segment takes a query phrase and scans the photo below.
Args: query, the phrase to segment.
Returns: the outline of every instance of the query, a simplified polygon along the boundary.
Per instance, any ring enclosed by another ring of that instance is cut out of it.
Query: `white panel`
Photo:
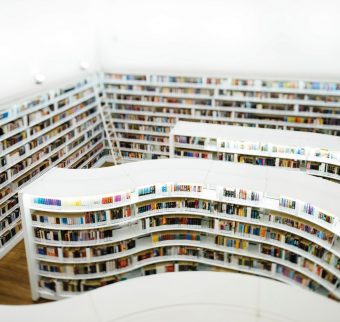
[[[94,14],[90,15],[90,0],[60,0],[56,1],[32,0],[28,1],[16,0],[2,0],[0,4],[0,86],[1,90],[0,97],[0,102],[5,102],[20,97],[45,90],[47,88],[52,88],[57,84],[64,84],[75,78],[79,78],[87,74],[79,68],[82,60],[89,62],[89,71],[96,68],[96,61],[94,41]],[[41,85],[35,85],[34,76],[37,72],[45,75],[45,82]]]
[[[0,103],[53,87],[68,80],[85,74],[80,68],[80,60],[88,61],[92,71],[101,68],[107,70],[195,74],[221,74],[235,76],[309,79],[339,79],[340,69],[340,43],[338,39],[340,2],[336,0],[312,1],[304,0],[240,0],[236,1],[214,0],[80,0],[1,0],[0,5]],[[42,73],[47,78],[42,86],[35,85],[33,75],[37,73]]]
[[[138,0],[103,0],[100,39],[100,54],[102,65],[106,70],[157,71],[167,72],[236,75],[234,76],[321,79],[339,79],[340,65],[340,42],[337,37],[340,27],[340,2],[335,0],[316,1],[302,0],[298,1],[292,0],[240,0],[236,1],[216,0]]]

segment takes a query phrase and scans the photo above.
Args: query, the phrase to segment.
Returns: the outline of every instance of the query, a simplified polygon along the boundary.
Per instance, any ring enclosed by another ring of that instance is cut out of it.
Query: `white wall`
[[[340,79],[340,1],[336,0],[133,0],[0,0],[0,103],[26,94],[40,91],[84,74],[78,66],[82,59],[90,62],[91,72],[101,66],[104,70],[157,72],[190,74],[199,73],[254,77],[323,79]],[[39,71],[47,77],[43,86],[34,85],[34,75]]]
[[[254,77],[322,79],[340,79],[340,1],[335,0],[163,0],[103,0],[104,4],[102,14],[105,18],[101,20],[100,54],[102,66],[107,70],[158,71],[170,72],[219,74]]]
[[[43,90],[65,82],[69,79],[86,74],[79,67],[81,59],[89,62],[92,68],[96,68],[96,48],[94,44],[94,30],[93,25],[96,21],[89,16],[90,0],[0,0],[0,101],[3,102],[32,93],[39,92]],[[36,85],[34,79],[35,73],[42,73],[46,78],[44,85]]]

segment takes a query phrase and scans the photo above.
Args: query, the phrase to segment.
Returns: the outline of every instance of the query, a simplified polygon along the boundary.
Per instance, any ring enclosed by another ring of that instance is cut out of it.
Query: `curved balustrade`
[[[284,284],[268,279],[248,275],[215,273],[211,272],[184,272],[186,273],[162,274],[134,279],[108,286],[68,299],[58,302],[34,305],[18,306],[0,306],[0,313],[3,320],[16,322],[23,321],[29,322],[44,321],[100,322],[123,321],[156,322],[161,318],[164,322],[190,318],[195,321],[221,321],[226,319],[238,322],[258,321],[262,322],[271,321],[291,321],[302,322],[306,321],[315,322],[323,321],[336,322],[340,312],[339,304],[301,289],[296,289]]]

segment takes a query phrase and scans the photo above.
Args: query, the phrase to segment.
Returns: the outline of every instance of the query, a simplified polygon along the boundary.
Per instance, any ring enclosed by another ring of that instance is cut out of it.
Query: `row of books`
[[[6,149],[8,149],[20,142],[25,140],[28,136],[26,131],[23,131],[8,138],[2,141],[0,147],[1,148],[0,150],[4,153],[6,153]]]
[[[282,111],[282,108],[271,105],[256,104],[249,102],[236,104],[235,102],[223,101],[216,100],[215,107],[218,110],[212,110],[210,106],[208,110],[196,109],[193,113],[182,110],[185,108],[191,108],[190,105],[172,105],[182,109],[177,111],[176,113],[182,120],[186,120],[185,115],[188,115],[198,117],[206,117],[221,118],[218,120],[210,120],[209,118],[205,120],[207,123],[224,124],[234,124],[243,125],[240,119],[245,119],[262,121],[260,126],[270,128],[275,128],[277,127],[266,123],[269,121],[277,121],[290,123],[308,124],[325,125],[339,125],[340,121],[326,113],[324,117],[311,115],[310,117],[293,116],[289,116],[289,114],[297,114],[292,109],[292,113],[288,113],[289,109],[285,108],[285,112],[271,116],[264,115],[262,109]],[[124,113],[122,109],[118,110],[114,109],[114,117],[117,119],[124,119],[142,122],[144,121],[162,123],[166,124],[175,123],[175,118],[168,110],[169,117],[165,117],[163,114],[159,117],[152,117],[144,115],[135,116],[137,115]],[[136,104],[140,101],[126,101],[126,104]],[[322,133],[334,134],[333,132],[329,132],[325,128]],[[125,102],[123,101],[115,101],[121,105]],[[148,108],[143,108],[144,113],[146,113]],[[296,129],[293,124],[291,128]],[[272,112],[268,112],[268,114],[272,114]],[[153,102],[149,104],[155,104]],[[145,101],[143,104],[146,105]],[[162,103],[163,105],[167,103]]]
[[[131,194],[132,193],[128,192],[124,194],[120,194],[110,197],[104,197],[100,199],[89,198],[85,199],[71,200],[66,199],[64,200],[47,198],[37,197],[33,198],[33,203],[35,204],[47,206],[70,207],[82,207],[105,204],[112,204],[116,203],[125,202],[131,199]],[[163,193],[171,191],[174,192],[184,192],[199,193],[203,191],[203,185],[173,184],[171,185],[163,185],[159,187],[160,191]],[[139,188],[137,193],[139,197],[154,194],[156,193],[156,186],[152,185],[147,187]]]
[[[104,273],[117,270],[131,265],[132,263],[131,257],[127,257],[109,261],[90,264],[68,265],[64,265],[41,262],[39,264],[40,271],[50,272],[55,273],[75,275],[84,274],[86,275],[91,274]],[[198,258],[202,257],[207,259],[224,261],[224,253],[216,251],[208,250],[203,249],[199,251],[196,249],[189,249],[183,250],[184,247],[172,249],[168,247],[164,249],[162,248],[155,249],[144,252],[137,255],[137,261],[142,261],[149,258],[171,255],[181,255],[190,256]],[[231,262],[235,262],[236,259],[238,265],[251,267],[261,269],[271,270],[271,263],[261,260],[238,256],[231,256]]]
[[[241,257],[237,258],[237,264],[240,266],[245,266],[249,268],[252,268],[264,271],[271,271],[272,269],[272,264],[273,263],[262,260],[251,258],[250,258]]]
[[[43,135],[42,135],[35,139],[30,141],[27,146],[28,148],[26,152],[36,149],[37,147],[41,145],[46,144],[51,141],[56,137],[62,133],[64,133],[73,126],[71,121],[68,121],[66,122]],[[9,162],[11,161],[12,162],[17,161],[15,160],[19,158],[19,156],[25,153],[25,150],[24,153],[20,153],[15,155],[8,160]]]
[[[292,168],[296,169],[300,167],[300,161],[296,160],[290,160],[284,159],[280,159],[279,162],[279,166],[281,167]],[[318,168],[319,170],[319,166],[318,164]]]
[[[208,159],[212,159],[212,155],[211,153],[201,152],[182,151],[181,152],[177,151],[176,151],[175,153],[180,156],[187,157],[197,158]]]
[[[10,117],[12,118],[18,116],[23,112],[28,111],[39,105],[46,104],[50,101],[57,99],[66,93],[75,92],[75,94],[71,97],[75,99],[79,98],[79,95],[83,95],[77,93],[78,90],[86,86],[92,80],[88,79],[83,80],[78,82],[76,86],[69,87],[66,89],[59,89],[45,93],[41,95],[28,99],[26,101],[15,104],[7,109],[2,116],[0,114],[0,120],[5,119]],[[61,97],[57,102],[59,103],[62,99]]]
[[[314,102],[319,103],[339,103],[339,98],[336,96],[325,95],[315,94],[289,93],[271,92],[251,91],[245,90],[239,91],[241,90],[227,89],[218,89],[218,97],[223,97],[223,96],[240,98],[261,99],[277,100],[281,103],[289,102],[289,100],[300,101],[299,103],[304,104],[308,101],[308,104],[313,105]],[[287,102],[281,102],[285,100]]]
[[[326,172],[332,174],[339,176],[340,176],[340,166],[337,166],[328,164],[326,168]]]
[[[12,189],[9,185],[1,189],[0,190],[0,200],[5,198],[7,196],[12,193],[13,190]]]
[[[118,275],[108,277],[99,279],[81,280],[58,280],[44,277],[40,277],[38,282],[38,286],[43,289],[47,289],[51,291],[56,293],[63,292],[74,293],[83,292],[95,289],[99,287],[107,285],[121,281],[127,279]]]
[[[200,241],[201,239],[201,235],[197,233],[187,232],[188,233],[183,232],[181,233],[168,233],[156,234],[152,234],[152,242],[158,242],[170,240],[189,240]]]
[[[304,155],[305,153],[305,148],[297,147],[291,147],[287,146],[275,145],[267,143],[256,142],[239,141],[241,142],[229,141],[221,140],[220,145],[221,148],[244,150],[268,152],[278,153],[293,154]]]
[[[199,105],[206,106],[211,106],[212,104],[212,100],[210,99],[194,99],[180,98],[161,96],[156,95],[158,94],[150,95],[132,95],[116,94],[116,100],[120,103],[127,101],[147,102],[158,103],[176,104],[189,105],[195,106]]]
[[[92,198],[73,200],[63,199],[65,200],[46,198],[37,197],[32,200],[34,204],[42,205],[47,206],[70,207],[84,207],[89,206],[102,205],[118,203],[125,202],[131,198],[131,195],[128,191],[127,193],[119,194],[114,196],[104,197],[98,199]]]
[[[215,244],[218,245],[222,246],[231,247],[233,248],[247,250],[249,246],[249,242],[245,240],[241,240],[227,237],[220,236],[216,236],[215,239]]]
[[[58,248],[58,247],[38,245],[37,248],[37,254],[39,255],[55,257],[70,258],[90,258],[108,255],[118,253],[132,249],[136,246],[136,241],[133,239],[131,239],[108,245],[97,246],[91,247],[75,247],[67,248],[69,247]]]
[[[214,220],[212,219],[205,219],[194,217],[185,217],[163,216],[161,217],[151,217],[149,220],[149,226],[152,227],[156,227],[166,225],[182,225],[195,226],[199,226],[201,227],[204,223],[205,227],[206,227],[214,229]],[[145,230],[146,226],[146,222],[144,219],[142,223],[142,226]]]
[[[199,200],[186,200],[184,201],[179,201],[157,202],[152,203],[138,207],[138,213],[142,213],[160,209],[179,208],[192,208],[206,210],[211,211],[211,203],[207,201]],[[219,203],[215,206],[215,210],[220,213],[235,214],[243,217],[247,216],[247,208],[236,205],[223,203]],[[320,238],[325,239],[327,233],[320,231],[312,230],[309,225],[303,224],[301,222],[299,227],[304,227],[299,229],[315,234]],[[294,200],[287,199],[282,197],[279,202],[281,207],[295,209],[296,203]],[[334,219],[335,218],[320,212],[318,218],[327,221],[325,222],[333,223]],[[224,189],[223,194],[228,197],[235,198],[237,197],[236,190],[230,190]],[[257,209],[252,208],[250,213],[251,219],[260,219],[260,214]],[[308,211],[308,213],[316,211],[315,208],[309,204],[304,204],[304,212]],[[259,193],[251,192],[250,196],[250,200],[259,200]],[[243,197],[247,197],[247,191],[243,190],[239,190],[242,192],[239,196]]]
[[[261,200],[260,199],[260,192],[248,191],[244,189],[236,189],[224,188],[223,191],[223,196],[227,197],[228,198],[236,198],[244,200],[257,201]]]
[[[224,258],[224,253],[216,251],[207,250],[183,249],[178,248],[173,250],[178,255],[184,255],[199,258],[206,258],[210,260],[225,261],[229,264],[231,263],[236,266],[265,271],[270,272],[274,269],[276,274],[282,275],[306,286],[314,290],[319,287],[318,283],[298,272],[285,266],[268,262],[264,260],[251,258],[245,256],[233,255],[229,255]],[[126,279],[128,275],[122,275],[117,272],[114,276],[85,280],[70,280],[64,279],[60,280],[57,278],[52,279],[40,276],[38,285],[42,288],[46,288],[58,293],[59,291],[70,292],[81,292],[85,291]],[[74,269],[70,265],[67,271],[62,271],[62,273],[73,274],[94,274],[102,272],[105,273],[129,266],[131,263],[128,258],[123,258],[119,261],[113,261],[106,264],[93,264]],[[156,274],[162,272],[175,272],[174,262],[170,262],[149,265],[137,270],[131,276],[135,276]],[[165,249],[155,249],[154,251],[150,251],[140,254],[137,260],[141,261],[153,257],[166,256],[170,253]],[[181,262],[177,264],[178,266],[178,271],[199,270],[197,263],[189,263]],[[46,265],[41,267],[44,271],[60,272],[60,268],[54,265],[50,266]],[[326,273],[324,279],[332,283],[334,279],[332,276]],[[209,265],[206,269],[214,270],[214,267]]]
[[[51,127],[55,124],[79,111],[89,105],[95,102],[95,98],[93,98],[77,106],[71,108],[64,112],[54,116],[50,119],[48,119],[31,127],[28,127],[31,137],[36,136],[39,132]],[[18,137],[20,139],[18,140],[23,140],[27,138],[27,136],[26,132],[22,132],[21,134],[12,136],[8,138],[8,139],[3,142],[5,142],[4,149],[6,148],[8,141],[10,145],[15,144],[15,143]]]
[[[243,102],[243,101],[269,104],[276,103],[282,105],[291,105],[298,104],[312,106],[315,104],[317,106],[324,106],[329,107],[329,104],[339,104],[340,100],[337,96],[329,96],[293,94],[274,93],[266,92],[234,91],[236,90],[219,90],[217,96],[216,94],[215,99],[221,101],[226,100],[235,102],[239,101]],[[212,106],[212,99],[215,98],[211,96],[208,98],[200,98],[200,94],[191,93],[191,94],[178,93],[177,98],[175,95],[167,96],[166,93],[156,92],[149,92],[145,91],[137,92],[126,93],[120,94],[124,91],[112,88],[107,90],[108,98],[113,99],[121,103],[125,101],[130,102],[148,102],[164,104],[164,103],[173,104],[207,106]],[[184,98],[183,95],[185,95],[193,98]],[[114,92],[116,96],[116,100],[114,97]]]
[[[138,189],[138,196],[143,196],[153,194],[157,193],[156,192],[156,186],[154,185],[150,186],[141,188]]]
[[[216,208],[217,208],[218,213],[223,214],[240,216],[241,217],[247,217],[248,209],[247,211],[248,208],[244,206],[242,206],[226,203],[218,203]],[[253,217],[257,217],[258,210],[257,212],[256,209],[253,213]]]
[[[303,285],[314,290],[316,289],[317,285],[317,283],[301,274],[287,267],[281,265],[277,265],[276,268],[276,273],[281,274],[286,277],[291,279],[298,283]]]
[[[284,225],[285,225],[301,230],[310,234],[314,235],[323,240],[327,240],[329,243],[333,243],[332,242],[334,235],[333,233],[323,230],[321,230],[317,228],[303,222],[293,219],[279,215],[274,215],[270,214],[269,216],[269,220],[273,221],[274,223],[278,223]]]
[[[16,226],[8,230],[0,236],[0,246],[4,247],[7,242],[8,242],[22,230],[22,224],[20,220]]]
[[[184,246],[167,246],[144,251],[137,254],[137,262],[149,258],[158,256],[181,255],[192,256],[224,261],[225,257],[225,253],[206,249],[201,249]],[[332,283],[335,283],[336,277],[331,273],[312,262],[292,252],[272,246],[264,245],[260,245],[260,252],[264,254],[283,259],[307,268],[314,273]],[[112,268],[113,263],[117,264],[117,261],[108,261],[100,266],[96,265],[82,265],[72,271],[71,266],[67,266],[66,270],[59,265],[50,265],[41,269],[53,272],[68,273],[81,272],[81,274],[89,274],[89,267],[93,268],[93,273],[116,269],[120,267],[115,266]],[[115,253],[134,248],[135,244],[135,240],[128,240],[121,243],[107,246],[95,247],[89,251],[88,256],[101,256]],[[215,243],[218,245],[247,250],[250,242],[221,236],[215,236]],[[63,257],[68,258],[85,258],[88,251],[84,248],[63,248]],[[241,265],[258,268],[257,266],[253,266],[253,258],[234,256],[233,261],[230,254],[226,257],[229,263],[238,259],[238,265]],[[58,256],[58,251],[56,247],[50,247],[40,246],[38,253],[39,255]],[[175,239],[187,239],[194,240],[193,236],[188,237],[188,234],[180,234],[175,236]],[[163,234],[160,236],[166,236],[161,240],[167,240],[175,235]],[[122,262],[126,262],[126,258],[121,258]],[[266,267],[270,267],[271,263],[266,263]],[[340,262],[338,259],[337,267],[340,267]],[[97,270],[98,266],[103,268]],[[104,254],[102,251],[104,248]]]
[[[49,149],[52,149],[52,145],[51,147],[46,146],[37,152],[28,157],[22,161],[20,161],[12,166],[9,170],[9,174],[10,173],[12,178],[19,173],[24,170],[28,167],[34,164],[45,156],[49,155],[49,154],[54,151]],[[65,137],[65,141],[66,143],[66,139]]]
[[[296,207],[296,201],[291,199],[281,197],[279,200],[279,206],[282,207],[291,209],[295,209]]]
[[[144,101],[142,105],[139,105],[140,99],[136,99],[132,101],[120,100],[115,100],[114,94],[107,93],[108,99],[113,100],[118,105],[114,112],[121,114],[125,111],[146,112],[154,112],[165,114],[174,115],[172,114],[183,115],[208,116],[213,117],[224,117],[228,118],[232,117],[232,112],[236,112],[234,116],[239,117],[250,111],[252,115],[247,116],[252,118],[256,115],[258,110],[275,110],[280,112],[280,119],[284,116],[297,113],[293,105],[280,104],[274,105],[268,102],[257,103],[249,101],[243,102],[244,98],[240,101],[234,100],[219,100],[217,97],[215,104],[216,109],[211,109],[215,107],[213,106],[207,110],[199,109],[192,111],[190,105],[172,105],[166,106],[164,102],[159,104],[160,106],[155,105],[155,99]],[[337,123],[336,119],[331,116],[337,112],[335,110],[329,107],[322,107],[299,105],[299,112],[308,112],[321,114],[325,114],[323,118],[311,115],[312,118],[306,118],[298,116],[290,116],[292,119],[283,118],[287,121],[297,120],[301,123],[304,119],[317,120],[328,122],[332,121]],[[227,109],[221,109],[218,107],[224,107]],[[151,105],[146,103],[151,101]],[[281,109],[283,105],[285,109]],[[247,112],[243,110],[247,108]]]
[[[203,191],[203,186],[201,185],[197,185],[179,184],[174,184],[173,189],[174,192],[190,192],[199,193]]]
[[[148,143],[154,142],[156,143],[160,143],[169,144],[169,139],[163,136],[156,136],[144,134],[140,134],[122,133],[118,133],[117,135],[120,140],[143,140],[148,141]]]
[[[41,240],[52,241],[60,241],[73,242],[78,241],[101,240],[105,240],[113,237],[113,229],[99,230],[73,231],[57,231],[53,230],[51,231],[43,229],[35,228],[34,231],[34,237],[35,237]]]
[[[2,184],[7,181],[8,177],[7,173],[5,172],[1,173],[0,174],[0,184]]]
[[[113,117],[115,122],[119,119],[123,120],[124,124],[126,120],[134,121],[138,121],[135,123],[142,123],[144,122],[148,124],[153,123],[164,123],[164,125],[169,126],[170,124],[174,124],[176,121],[176,117],[169,114],[169,117],[161,116],[156,116],[152,114],[154,116],[140,115],[135,115],[131,114],[127,115],[120,113],[116,112],[118,111],[113,111]]]
[[[13,196],[4,202],[0,205],[0,216],[2,216],[7,213],[8,213],[12,208],[14,212],[14,208],[18,205],[18,197],[17,195],[13,195]]]
[[[20,214],[20,210],[18,209],[16,209],[16,210],[9,214],[0,221],[0,233],[1,235],[1,231],[5,229],[5,228],[9,226],[18,218],[19,218]]]
[[[266,245],[261,245],[260,252],[261,250],[261,253],[272,256],[278,258],[282,258],[285,252],[286,251],[282,249],[277,247]]]
[[[151,112],[173,115],[192,115],[192,112],[190,108],[186,107],[180,108],[182,107],[166,106],[151,106],[139,105],[135,103],[131,104],[125,104],[127,103],[122,104],[118,103],[114,106],[117,107],[114,109],[115,113],[121,113],[133,111],[136,112],[146,112],[153,113]],[[107,103],[110,105],[110,102]]]
[[[319,211],[318,214],[318,218],[326,222],[331,224],[334,223],[334,217],[327,214],[323,212]]]
[[[150,152],[157,153],[168,153],[169,151],[169,147],[165,146],[156,146],[144,143],[137,143],[125,142],[121,142],[120,145],[120,149],[122,150],[126,150],[130,151],[131,150],[135,150],[140,151],[146,153],[152,153]]]
[[[141,92],[159,94],[190,94],[210,96],[214,96],[214,89],[200,88],[175,87],[168,87],[164,86],[160,87],[149,85],[138,85],[132,84],[134,85],[128,84],[129,85],[123,84],[104,84],[104,88],[109,91],[113,91],[117,93],[126,92],[130,91],[132,92]]]
[[[166,256],[173,255],[172,248],[170,247],[164,247],[162,248],[153,248],[155,249],[145,251],[137,254],[137,261],[142,261],[150,258],[162,256]]]
[[[60,206],[61,208],[61,200],[59,199],[46,198],[36,197],[37,198],[33,198],[33,203],[40,205],[55,206]]]
[[[24,125],[24,122],[22,118],[19,118],[0,127],[0,137],[6,134],[10,134],[9,133],[18,129]]]
[[[233,231],[235,233],[246,234],[250,234],[264,238],[269,239],[276,240],[298,248],[311,254],[317,257],[322,258],[326,252],[325,248],[322,247],[302,238],[289,233],[285,234],[275,230],[263,227],[252,225],[240,223],[229,223],[221,220],[220,225],[221,230]]]
[[[249,234],[262,237],[262,238],[273,239],[298,247],[303,250],[313,253],[318,257],[322,257],[325,251],[323,248],[296,235],[257,225],[227,220],[220,220],[220,229],[230,231],[236,234]],[[110,238],[113,236],[113,232],[111,228],[98,230],[98,237],[95,230],[86,232],[70,231],[65,235],[65,231],[61,232],[62,237],[56,232],[48,232],[48,230],[39,231],[35,237],[50,240],[77,241]],[[278,223],[300,229],[312,234],[318,234],[319,238],[324,236],[331,240],[332,236],[330,233],[323,232],[301,222],[294,220],[288,220],[278,215],[275,217],[271,217],[268,219]],[[213,221],[200,218],[193,220],[193,223],[189,222],[191,219],[183,217],[180,219],[176,217],[172,217],[172,219],[167,219],[163,216],[148,219],[151,225],[160,225],[165,219],[165,224],[180,224],[184,225],[186,220],[188,225],[193,224],[197,224],[201,225],[204,221],[204,227],[214,228]],[[114,218],[126,216],[130,216],[130,208],[126,208],[123,210],[122,208],[112,209],[111,219],[113,214]],[[249,207],[239,207],[246,216]],[[195,200],[192,200],[193,205],[197,204]],[[254,215],[259,216],[258,211]],[[215,207],[218,209],[220,204]],[[151,209],[150,205],[147,209]],[[129,213],[125,210],[129,209]],[[107,212],[110,213],[109,209]],[[211,207],[210,205],[206,207]]]
[[[332,82],[307,81],[295,80],[271,80],[247,79],[212,77],[198,77],[186,76],[150,75],[149,82],[151,86],[154,83],[169,83],[211,85],[242,87],[253,87],[256,89],[265,89],[278,90],[282,89],[297,90],[320,90],[332,92],[333,91],[340,91],[340,83]],[[121,80],[128,81],[135,81],[146,82],[147,80],[146,75],[133,75],[111,74],[105,74],[105,80],[113,80],[117,81]]]
[[[65,159],[58,164],[58,167],[62,167],[63,168],[68,167],[72,167],[75,163],[77,161],[86,154],[90,152],[95,144],[95,143],[99,142],[103,139],[104,135],[102,131],[100,131],[97,135],[92,138],[88,143],[80,148],[70,155]],[[91,133],[87,138],[93,137]]]
[[[336,276],[315,263],[292,252],[275,247],[265,245],[261,245],[260,249],[261,253],[286,260],[305,268],[309,269],[312,272],[331,283],[334,284],[337,280]],[[236,248],[233,243],[229,242],[229,246],[227,242],[227,246]],[[338,264],[337,267],[340,267]]]
[[[49,263],[39,262],[39,269],[40,271],[56,273],[65,274],[75,275],[84,274],[94,274],[113,271],[115,270],[124,268],[131,265],[131,258],[121,258],[114,260],[109,261],[90,264],[69,265],[65,265],[55,264]]]
[[[157,202],[151,202],[137,207],[137,214],[142,214],[147,212],[165,209],[185,210],[196,209],[211,212],[213,210],[220,214],[237,215],[237,216],[246,217],[249,212],[251,219],[260,219],[260,213],[258,209],[226,203],[219,202],[214,204],[210,201],[195,199],[186,199],[184,200],[167,201]],[[85,216],[77,217],[73,216],[69,217],[62,217],[34,214],[31,219],[35,222],[70,225],[91,224],[106,221],[110,218],[110,220],[114,220],[129,217],[132,215],[132,209],[129,205],[125,207],[121,207],[108,210],[98,211],[85,213]]]
[[[210,211],[212,208],[212,203],[209,201],[196,199],[190,200],[192,199],[187,199],[183,200],[179,200],[158,202],[152,202],[138,206],[137,211],[138,215],[139,214],[152,211],[164,209],[200,209]]]
[[[250,234],[264,238],[277,240],[299,248],[316,256],[323,259],[328,263],[334,263],[331,265],[340,265],[340,259],[336,259],[331,253],[327,252],[324,248],[309,241],[292,234],[283,234],[272,229],[226,220],[219,220],[219,226],[220,230],[228,231],[235,234],[235,238],[226,238],[228,239],[237,240],[235,248],[238,244],[246,241],[236,239],[236,235],[243,234]],[[210,219],[204,220],[201,218],[188,217],[190,218],[162,216],[162,217],[148,218],[142,222],[142,228],[145,229],[147,224],[149,228],[164,225],[172,225],[176,224],[204,226],[210,228],[215,228],[214,221]],[[69,231],[67,234],[63,233],[62,235],[55,231],[51,232],[37,232],[36,237],[43,238],[49,240],[59,240],[59,237],[66,241],[75,241],[84,239],[84,234],[80,235],[70,235]],[[90,233],[85,233],[85,240],[93,240],[97,238],[112,238],[112,231],[106,232],[101,232],[98,236],[93,231]],[[171,240],[170,236],[175,236],[175,234],[167,234],[167,238]],[[225,238],[218,235],[218,239]],[[229,243],[228,247],[232,247]],[[147,219],[148,225],[146,222]]]
[[[39,120],[55,112],[55,109],[54,104],[50,104],[50,105],[31,113],[28,116],[28,125],[32,124],[35,120]]]
[[[59,224],[66,225],[76,225],[91,224],[104,222],[107,220],[106,213],[107,212],[101,211],[103,212],[98,211],[98,212],[85,213],[83,217],[58,217],[46,215],[36,215],[34,212],[32,215],[32,221],[35,222],[54,224],[59,225]]]
[[[314,157],[327,158],[333,160],[340,160],[340,154],[335,151],[330,151],[326,149],[316,149],[297,147],[283,146],[265,143],[257,142],[259,143],[240,141],[241,142],[229,141],[225,141],[221,140],[220,143],[220,147],[224,149],[255,151],[272,153],[285,154],[304,155],[308,158],[309,157]],[[207,145],[207,148],[212,145],[211,139],[199,138],[199,140],[195,140],[198,139],[194,137],[178,136],[174,136],[174,141],[182,144],[184,143],[189,145],[193,144],[205,146]],[[206,143],[205,140],[209,140]],[[216,146],[216,142],[214,145]]]
[[[334,223],[335,218],[332,216],[318,209],[314,206],[309,203],[305,203],[303,207],[303,212],[307,214],[315,216],[319,219],[331,224]]]

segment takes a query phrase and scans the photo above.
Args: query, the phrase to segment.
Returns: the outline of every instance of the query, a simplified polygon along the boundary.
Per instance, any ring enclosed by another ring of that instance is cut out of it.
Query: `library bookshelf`
[[[328,82],[235,79],[219,77],[142,74],[125,74],[101,72],[50,91],[0,107],[0,260],[22,237],[20,210],[18,204],[17,191],[53,166],[73,168],[89,168],[99,166],[106,161],[115,163],[117,155],[124,162],[148,159],[168,158],[170,154],[170,131],[178,121],[185,121],[237,125],[249,127],[307,131],[339,136],[340,83]],[[337,179],[339,175],[339,168],[337,164],[328,164],[326,159],[326,168],[318,168],[318,163],[312,163],[308,172]],[[111,113],[109,120],[104,116]]]
[[[199,158],[242,163],[265,166],[278,167],[293,170],[301,170],[313,175],[340,182],[340,137],[306,132],[289,131],[233,126],[188,122],[181,121],[176,123],[170,134],[170,157],[185,158]]]
[[[308,81],[290,81],[243,79],[220,77],[145,74],[123,74],[106,72],[102,74],[102,82],[104,89],[103,99],[111,108],[121,149],[122,155],[125,160],[165,158],[169,156],[169,132],[178,120],[231,125],[301,131],[307,131],[340,136],[340,83]]]
[[[104,144],[104,138],[103,127],[98,108],[100,104],[98,78],[92,75],[64,86],[0,108],[0,259],[22,238],[21,219],[17,191],[22,188],[54,166],[71,168],[84,167],[93,167],[106,152]]]
[[[107,168],[82,170],[54,168],[20,191],[19,196],[23,220],[30,281],[33,298],[61,299],[106,285],[135,277],[167,272],[214,270],[238,272],[261,276],[299,286],[336,299],[340,299],[340,224],[339,220],[340,206],[337,200],[340,193],[340,185],[299,172],[266,167],[255,167],[250,165],[197,159],[165,159],[134,162]]]
[[[243,275],[235,273],[226,274],[215,272],[183,272],[170,274],[162,274],[132,279],[124,282],[106,286],[66,300],[38,305],[12,306],[1,306],[1,316],[5,321],[18,322],[30,322],[43,321],[56,322],[63,321],[86,322],[139,321],[139,322],[162,321],[167,322],[187,320],[201,322],[207,321],[260,322],[281,322],[285,321],[306,322],[318,322],[322,321],[337,322],[340,311],[339,304],[326,298],[300,288],[294,288],[279,282],[250,275]]]

